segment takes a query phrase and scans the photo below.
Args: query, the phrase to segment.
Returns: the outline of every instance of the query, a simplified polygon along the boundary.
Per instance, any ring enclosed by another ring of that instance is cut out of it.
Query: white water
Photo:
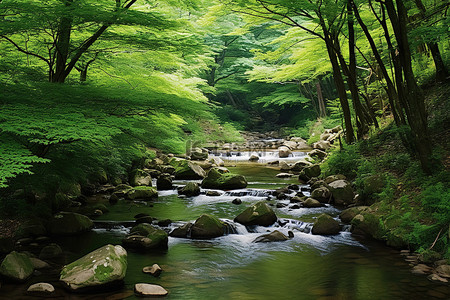
[[[227,162],[235,163],[240,162],[244,162],[249,161],[249,158],[253,155],[257,155],[259,158],[258,163],[265,163],[277,161],[294,162],[298,161],[307,157],[307,152],[298,151],[294,151],[288,157],[284,158],[280,158],[278,150],[260,150],[258,151],[217,151],[209,154],[209,157],[218,157]]]

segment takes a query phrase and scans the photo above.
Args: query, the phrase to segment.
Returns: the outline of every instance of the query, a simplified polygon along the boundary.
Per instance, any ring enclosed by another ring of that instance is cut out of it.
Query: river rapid
[[[130,222],[137,213],[146,213],[159,220],[170,219],[174,222],[165,230],[170,230],[189,221],[193,221],[204,213],[212,214],[233,225],[234,231],[225,236],[209,240],[195,240],[169,237],[168,250],[149,253],[137,253],[128,251],[128,269],[123,290],[98,294],[77,295],[67,293],[59,288],[57,274],[45,274],[33,277],[33,282],[47,281],[55,285],[58,291],[52,299],[138,299],[133,292],[134,283],[157,283],[169,291],[168,299],[450,299],[449,286],[428,281],[426,277],[411,274],[410,268],[398,251],[373,241],[355,239],[345,225],[339,235],[331,236],[312,235],[309,230],[315,217],[324,212],[337,217],[340,210],[332,206],[317,208],[303,208],[293,209],[289,200],[280,201],[271,196],[271,190],[294,183],[308,195],[308,186],[299,184],[296,178],[281,179],[274,176],[280,171],[265,164],[271,158],[267,157],[264,163],[245,163],[242,155],[230,157],[227,161],[230,171],[246,176],[249,185],[246,189],[229,192],[219,191],[221,196],[207,196],[204,189],[201,195],[189,198],[179,198],[176,190],[159,192],[159,198],[153,202],[127,202],[123,200],[111,206],[103,195],[98,195],[90,201],[103,201],[111,211],[98,218],[94,231],[79,236],[56,239],[64,251],[66,261],[70,262],[106,244],[119,244],[129,231]],[[245,227],[232,221],[245,207],[264,199],[272,206],[280,221],[271,227]],[[27,285],[6,285],[0,291],[0,299],[38,299],[25,294]],[[295,236],[287,242],[254,243],[254,238],[276,229],[287,235],[290,230]],[[142,272],[142,267],[158,263],[164,271],[158,279]],[[231,203],[234,198],[240,198],[243,204],[237,205]],[[188,181],[175,181],[175,185],[184,185]]]

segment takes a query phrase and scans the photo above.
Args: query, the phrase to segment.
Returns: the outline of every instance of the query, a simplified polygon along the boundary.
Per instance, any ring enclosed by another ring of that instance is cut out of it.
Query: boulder
[[[371,237],[378,240],[384,240],[386,232],[383,226],[380,221],[380,217],[368,211],[363,211],[354,217],[351,221],[352,229],[351,229],[353,234],[370,236]]]
[[[142,271],[147,274],[149,274],[155,277],[159,277],[162,271],[162,269],[158,264],[154,264],[151,266],[144,267]]]
[[[183,238],[190,236],[191,229],[193,225],[193,224],[189,222],[179,227],[172,230],[169,235],[172,237]]]
[[[217,196],[221,196],[222,194],[221,192],[212,190],[208,190],[206,193],[206,196],[217,197]]]
[[[80,214],[69,212],[60,212],[52,217],[49,223],[48,229],[51,235],[73,235],[83,233],[91,230],[93,226],[93,222],[86,216]]]
[[[326,214],[321,214],[315,221],[312,229],[312,233],[316,235],[331,235],[338,234],[340,230],[339,222],[335,220],[330,216]]]
[[[50,268],[50,265],[46,262],[40,259],[31,257],[30,259],[34,267],[34,269],[38,270],[42,269],[46,269]]]
[[[63,254],[63,252],[60,246],[54,243],[52,243],[48,245],[41,249],[39,256],[40,259],[43,260],[50,260],[59,257]]]
[[[127,266],[127,253],[125,249],[119,245],[111,245],[110,244],[102,247],[63,267],[63,268],[60,274],[60,279],[70,291],[81,291],[91,289],[95,289],[107,286],[111,286],[117,283],[121,283],[126,274]]]
[[[200,148],[196,147],[198,148],[193,148],[190,152],[191,161],[192,160],[199,160],[197,161],[206,160],[208,157],[208,150],[204,148]]]
[[[342,129],[343,128],[339,125],[337,125],[337,126],[331,129],[330,131],[333,133],[337,133],[341,131]]]
[[[299,137],[291,137],[290,140],[291,141],[298,143],[306,142],[303,138]]]
[[[285,241],[290,239],[280,231],[276,230],[272,232],[271,233],[262,235],[258,237],[253,241],[254,243],[265,242],[270,242]]]
[[[188,182],[180,191],[179,189],[179,194],[184,195],[185,195],[188,197],[198,196],[200,193],[200,188],[198,183],[192,182]]]
[[[203,214],[197,219],[191,229],[191,237],[198,239],[206,239],[218,237],[224,235],[224,223],[214,216],[209,215],[207,214]]]
[[[439,265],[436,269],[437,274],[442,277],[450,278],[450,265],[446,264],[441,264],[443,265]]]
[[[157,184],[157,190],[172,190],[173,188],[171,176],[169,173],[162,173],[157,179],[156,186]]]
[[[198,179],[202,179],[204,178],[206,174],[204,170],[198,165],[190,161],[183,159],[174,157],[169,160],[169,164],[175,168],[175,172],[174,172],[176,180],[177,179],[182,179],[187,180],[191,179],[195,180]]]
[[[232,204],[238,205],[242,204],[242,200],[238,198],[234,198],[236,199],[232,200]]]
[[[322,141],[319,141],[315,143],[313,143],[313,147],[314,149],[318,149],[324,151],[325,151],[331,148],[331,143],[329,141],[325,141],[321,140]]]
[[[30,259],[26,254],[13,251],[6,256],[2,262],[0,266],[0,275],[10,280],[17,281],[24,281],[31,276],[34,270],[34,267]]]
[[[143,283],[139,283],[135,285],[134,289],[135,293],[139,296],[148,297],[157,297],[166,296],[168,293],[168,291],[159,285]]]
[[[55,292],[55,289],[52,284],[40,282],[42,283],[36,283],[31,285],[27,290],[28,293],[32,294],[43,295],[47,295],[51,294]]]
[[[304,168],[312,166],[312,163],[309,162],[305,160],[301,160],[294,163],[294,164],[291,168],[292,171],[302,171]],[[316,177],[315,175],[314,177]]]
[[[219,157],[215,157],[211,158],[207,161],[209,162],[213,165],[212,166],[220,167],[225,165],[224,161]]]
[[[130,175],[130,182],[131,186],[151,186],[152,184],[152,179],[150,175],[146,172],[142,170],[138,169],[134,170],[133,170]]]
[[[250,162],[257,162],[259,160],[259,156],[255,154],[252,154],[249,159]]]
[[[315,199],[311,198],[307,198],[303,203],[303,206],[307,208],[313,208],[325,206],[322,203]]]
[[[142,223],[133,227],[128,235],[121,241],[125,248],[133,249],[141,251],[144,251],[156,249],[167,249],[168,245],[168,236],[166,232],[147,223]]]
[[[277,218],[273,210],[264,202],[260,201],[246,209],[233,220],[246,226],[252,225],[269,226],[276,222]]]
[[[345,175],[338,174],[336,175],[331,175],[325,178],[324,180],[326,184],[328,184],[335,181],[340,180],[346,180],[346,179]]]
[[[215,167],[211,169],[208,173],[206,177],[202,182],[201,186],[204,188],[216,189],[227,190],[244,188],[247,186],[247,182],[244,176],[240,175],[233,174],[225,172],[220,169]]]
[[[320,165],[316,164],[314,165],[306,166],[303,170],[306,176],[310,178],[317,177],[321,174],[321,170]]]
[[[314,189],[311,194],[311,197],[317,200],[322,203],[329,203],[329,201],[331,198],[331,194],[330,190],[326,187],[321,187]]]
[[[292,167],[287,163],[284,161],[280,161],[282,162],[279,162],[280,171],[287,171],[291,170]]]
[[[279,157],[281,158],[285,158],[290,156],[292,153],[291,149],[289,147],[285,146],[282,146],[278,148]]]
[[[340,213],[339,217],[343,223],[350,223],[353,218],[357,215],[366,210],[370,208],[367,206],[359,206],[357,207],[352,207],[344,210]]]
[[[328,154],[324,151],[319,149],[315,149],[311,151],[308,154],[309,156],[314,158],[315,157],[319,159],[319,160],[323,160],[327,155]]]
[[[131,200],[142,200],[146,201],[153,200],[158,197],[158,193],[156,189],[156,188],[148,186],[137,186],[127,191],[126,196],[125,194],[126,199]]]
[[[354,193],[350,183],[348,181],[344,180],[337,180],[330,183],[329,184],[329,189],[333,197],[334,201],[335,204],[341,206],[346,206],[354,203]]]

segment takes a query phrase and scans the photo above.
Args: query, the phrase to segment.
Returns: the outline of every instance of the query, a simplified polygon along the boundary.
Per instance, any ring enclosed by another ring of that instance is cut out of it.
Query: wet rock
[[[203,214],[197,219],[191,229],[191,237],[198,239],[208,239],[218,237],[224,235],[224,223],[214,216],[206,214]]]
[[[297,191],[299,190],[299,186],[295,184],[291,185],[290,184],[287,188],[290,190]]]
[[[255,154],[252,154],[249,159],[250,162],[257,162],[259,160],[259,156]]]
[[[315,189],[314,189],[311,194],[311,197],[317,200],[322,203],[329,203],[331,199],[331,193],[329,189],[325,187],[320,187]]]
[[[444,264],[443,265],[439,265],[436,269],[437,274],[442,277],[450,278],[450,265]]]
[[[346,206],[354,203],[354,193],[350,183],[348,181],[344,180],[339,180],[329,183],[329,189],[333,197],[335,204],[341,206]]]
[[[427,278],[432,281],[436,281],[444,283],[448,283],[449,281],[445,278],[442,277],[437,274],[430,274]]]
[[[323,180],[317,180],[312,183],[311,184],[311,191],[312,191],[318,188],[322,187],[326,187],[328,189],[329,187],[327,183]]]
[[[271,233],[262,235],[258,237],[253,241],[255,243],[266,242],[270,242],[285,241],[290,239],[285,235],[277,230],[276,230],[272,232]]]
[[[379,240],[383,240],[385,235],[384,228],[381,226],[379,216],[368,212],[364,211],[354,217],[351,222],[352,228],[352,233],[355,234],[370,236],[374,238]]]
[[[179,227],[172,230],[169,235],[172,237],[184,238],[188,237],[189,234],[190,236],[191,229],[193,225],[192,223],[187,223],[184,225]]]
[[[143,217],[136,218],[135,222],[138,224],[144,223],[148,223],[150,224],[152,223],[154,219],[150,216],[141,216]]]
[[[303,206],[307,208],[315,208],[325,206],[322,203],[315,199],[311,198],[308,198],[303,202]]]
[[[276,206],[278,208],[282,208],[287,206],[287,204],[283,203],[277,203]]]
[[[307,166],[303,169],[304,172],[307,177],[311,179],[311,178],[316,177],[317,177],[321,174],[321,170],[320,165],[316,164],[315,165]]]
[[[63,252],[60,246],[54,243],[53,243],[46,246],[40,251],[39,258],[42,260],[49,260],[60,257],[61,256]]]
[[[50,265],[46,262],[40,259],[32,257],[30,257],[30,261],[31,261],[34,268],[35,269],[37,270],[50,268]]]
[[[278,148],[279,157],[281,158],[285,158],[290,156],[292,153],[291,149],[289,147],[285,146],[282,146]]]
[[[131,186],[151,186],[152,184],[152,179],[150,175],[146,172],[142,170],[138,169],[134,170],[133,170],[130,175],[130,182]]]
[[[187,180],[191,179],[195,180],[196,179],[201,179],[205,177],[206,175],[205,171],[198,165],[192,162],[187,160],[174,157],[169,160],[169,164],[173,166],[175,169],[175,178],[178,179],[187,179]]]
[[[312,229],[312,233],[318,235],[331,235],[338,234],[340,230],[339,222],[335,220],[330,216],[326,214],[321,214],[315,221]]]
[[[301,208],[300,205],[296,204],[289,207],[291,209],[300,209]]]
[[[166,232],[147,223],[143,223],[138,225],[137,225],[131,229],[129,234],[126,238],[121,241],[124,247],[141,251],[146,251],[156,249],[167,249],[168,245],[168,236]]]
[[[278,200],[283,200],[288,198],[288,195],[287,195],[283,192],[279,193],[276,195],[276,197]]]
[[[242,202],[242,200],[238,198],[235,199],[231,202],[236,205],[240,205]]]
[[[214,167],[221,167],[225,165],[224,161],[219,157],[212,157],[214,158],[210,158],[209,161],[212,165]]]
[[[424,264],[419,264],[415,266],[414,266],[411,271],[413,274],[420,275],[430,274],[431,273],[433,269],[430,267]]]
[[[122,282],[127,270],[127,253],[125,249],[118,245],[106,245],[65,266],[60,273],[60,280],[72,291],[82,291],[88,289],[96,289],[107,285],[112,286],[113,284]]]
[[[153,264],[152,266],[148,266],[143,268],[143,272],[147,274],[149,274],[155,277],[159,277],[162,271],[162,268],[157,264]]]
[[[202,182],[201,186],[204,188],[215,189],[228,190],[235,189],[239,189],[247,187],[247,182],[244,176],[232,174],[227,172],[223,172],[220,168],[214,168],[210,169],[206,177]]]
[[[210,190],[206,192],[206,195],[209,196],[218,197],[216,196],[221,196],[222,193],[218,191],[217,191]]]
[[[198,183],[192,182],[188,182],[180,191],[179,189],[179,194],[184,195],[185,195],[188,197],[198,196],[200,193],[200,188]]]
[[[251,225],[269,226],[276,222],[277,218],[275,214],[271,208],[270,208],[265,202],[261,201],[249,207],[236,217],[234,221],[246,226]]]
[[[49,227],[48,228],[50,233],[54,235],[73,235],[83,233],[91,230],[93,226],[93,222],[87,217],[83,215],[75,213],[67,212],[60,212],[52,217],[49,223]]]
[[[169,219],[165,219],[163,220],[159,220],[157,223],[158,226],[163,227],[168,227],[172,222],[173,221]]]
[[[157,184],[157,190],[171,190],[173,189],[173,185],[172,182],[171,175],[167,173],[162,173],[157,179],[156,186]]]
[[[290,199],[290,203],[299,203],[303,202],[306,198],[303,196],[304,197],[295,196]]]
[[[3,260],[0,266],[0,275],[8,279],[15,281],[23,281],[30,277],[34,271],[34,267],[30,259],[26,254],[20,253],[13,251],[6,256]]]
[[[40,282],[42,283],[36,283],[30,286],[29,287],[27,290],[28,293],[33,294],[45,296],[45,295],[49,295],[55,292],[55,289],[52,284]]]
[[[158,285],[142,283],[137,283],[139,284],[135,284],[134,290],[135,292],[138,296],[151,297],[155,297],[166,296],[168,293],[168,291],[162,287]]]
[[[149,201],[157,198],[158,197],[158,193],[156,189],[156,188],[148,186],[137,186],[128,191],[127,192],[125,196],[128,200],[140,200]]]

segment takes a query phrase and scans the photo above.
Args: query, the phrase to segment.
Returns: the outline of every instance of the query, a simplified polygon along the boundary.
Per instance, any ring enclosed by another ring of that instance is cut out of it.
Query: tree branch
[[[18,51],[23,53],[29,55],[36,57],[42,60],[48,64],[49,66],[50,64],[49,60],[42,56],[25,50],[19,46],[19,45],[9,38],[3,35],[0,35],[0,38],[2,38],[6,40],[12,44]]]

